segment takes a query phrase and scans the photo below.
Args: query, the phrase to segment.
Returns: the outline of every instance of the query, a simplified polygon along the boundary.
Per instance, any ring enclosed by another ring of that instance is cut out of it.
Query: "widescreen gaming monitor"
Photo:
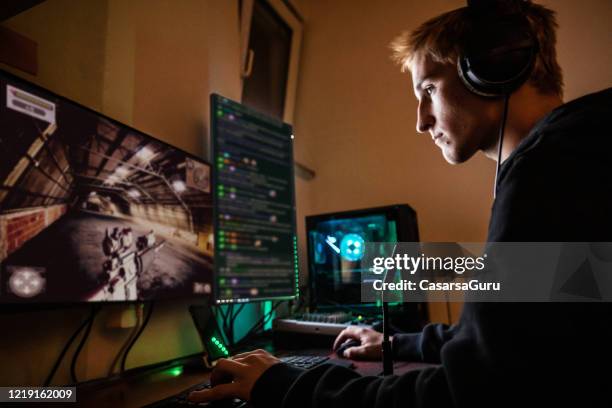
[[[0,71],[0,232],[0,303],[46,302],[124,302],[211,294],[213,281],[213,252],[212,200],[209,164],[185,152],[46,90]]]
[[[213,161],[215,166],[213,173],[214,199],[215,262],[216,274],[215,297],[217,304],[278,299],[291,299],[298,295],[298,266],[295,215],[295,199],[292,126],[222,96],[213,94],[211,98],[211,126]]]
[[[309,287],[311,309],[322,311],[344,309],[361,311],[365,312],[376,307],[376,304],[361,303],[361,271],[367,266],[362,264],[366,243],[419,242],[416,214],[409,205],[392,205],[392,206],[372,208],[316,215],[306,217],[306,231],[308,242]]]

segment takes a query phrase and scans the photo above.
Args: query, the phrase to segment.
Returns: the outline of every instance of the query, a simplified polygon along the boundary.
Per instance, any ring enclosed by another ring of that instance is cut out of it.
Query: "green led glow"
[[[176,377],[180,376],[183,372],[183,367],[181,366],[177,366],[179,367],[174,367],[165,371],[165,373],[171,376]]]
[[[295,296],[299,296],[299,263],[298,254],[297,237],[295,234],[293,238],[294,256],[294,260],[295,282]]]
[[[229,355],[229,351],[227,349],[223,344],[223,343],[218,340],[214,335],[212,338],[211,336],[211,340],[220,351],[225,355]]]

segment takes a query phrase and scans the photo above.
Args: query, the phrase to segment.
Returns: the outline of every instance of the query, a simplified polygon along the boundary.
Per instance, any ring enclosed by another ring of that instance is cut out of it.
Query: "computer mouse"
[[[350,339],[340,345],[336,351],[337,356],[343,358],[344,358],[344,351],[349,348],[352,347],[356,347],[362,345],[359,341],[354,339]]]

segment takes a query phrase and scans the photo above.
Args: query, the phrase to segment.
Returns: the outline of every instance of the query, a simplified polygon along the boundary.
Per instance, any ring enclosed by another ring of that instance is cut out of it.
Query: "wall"
[[[93,0],[85,2],[76,2],[68,0],[49,0],[2,23],[1,24],[37,42],[38,50],[39,71],[37,77],[7,68],[20,76],[44,87],[59,92],[64,96],[82,103],[96,110],[100,110],[102,105],[101,87],[104,70],[105,53],[103,47],[106,33],[107,17],[107,0]]]
[[[83,3],[66,0],[49,0],[1,24],[37,42],[39,51],[39,74],[34,77],[4,66],[7,70],[200,157],[207,156],[208,93],[214,90],[235,99],[240,99],[238,11],[237,2],[221,0],[185,0],[178,2],[167,0],[91,0]],[[0,384],[41,384],[65,342],[89,313],[87,305],[34,312],[0,313],[0,326],[10,329],[11,336],[0,336],[0,349],[3,355]],[[126,367],[148,364],[198,352],[202,347],[186,307],[192,302],[157,302],[151,322],[130,354]],[[103,377],[112,372],[117,355],[132,330],[121,327],[136,318],[135,307],[107,306],[98,315],[90,338],[82,352],[77,369],[79,380]],[[58,384],[69,383],[68,363],[60,366],[54,382]],[[249,316],[257,308],[247,308],[243,313]]]
[[[495,164],[480,154],[468,162],[457,166],[447,164],[428,135],[417,134],[415,130],[417,105],[409,74],[404,74],[390,61],[388,43],[404,30],[412,30],[427,19],[466,4],[458,0],[400,1],[334,0],[295,1],[306,18],[295,122],[296,146],[307,146],[297,152],[297,159],[316,170],[317,177],[299,193],[306,192],[308,211],[305,215],[397,203],[409,203],[417,212],[422,241],[485,241],[490,213]],[[560,26],[558,50],[560,62],[565,72],[566,100],[609,86],[612,82],[610,49],[612,4],[609,0],[592,0],[577,2],[570,0],[551,0],[543,2],[557,11]],[[445,304],[433,304],[430,309],[432,320],[447,321]],[[459,305],[453,305],[452,315],[455,321],[459,314]]]
[[[540,0],[539,2],[557,12],[559,26],[557,39],[559,44],[557,48],[559,61],[563,69],[565,86],[564,100],[568,101],[592,92],[612,86],[612,52],[610,52],[610,40],[612,36],[612,27],[610,23],[612,16],[612,3],[608,0],[591,0],[579,2],[572,0]]]

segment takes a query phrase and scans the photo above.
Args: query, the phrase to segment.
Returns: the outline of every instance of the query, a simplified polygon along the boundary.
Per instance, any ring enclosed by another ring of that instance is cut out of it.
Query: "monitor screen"
[[[267,116],[221,96],[212,94],[211,99],[211,116],[213,156],[216,168],[213,173],[215,235],[215,260],[216,274],[215,297],[218,304],[270,299],[289,299],[297,296],[298,269],[295,212],[292,126]]]
[[[362,309],[376,305],[361,303],[361,272],[366,266],[361,264],[366,243],[411,242],[418,242],[419,239],[415,212],[407,205],[391,206],[318,215],[306,217],[306,229],[308,245],[309,282],[311,309],[319,310],[348,308],[353,309]]]
[[[213,274],[213,252],[212,199],[210,184],[210,165],[200,159],[71,101],[5,73],[0,73],[1,104],[0,109],[0,274],[0,303],[34,302],[120,302],[212,294]]]

